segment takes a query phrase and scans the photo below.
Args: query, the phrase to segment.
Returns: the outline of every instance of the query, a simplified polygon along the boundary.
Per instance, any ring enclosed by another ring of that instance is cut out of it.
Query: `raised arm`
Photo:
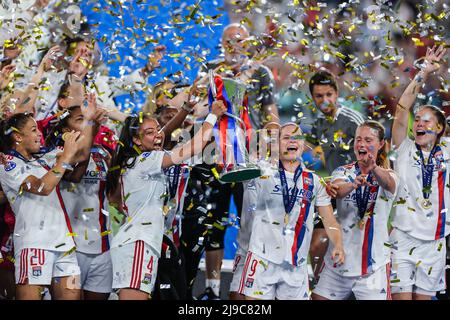
[[[222,101],[218,100],[213,102],[212,106],[212,110],[211,114],[207,117],[199,131],[195,135],[191,140],[181,146],[174,148],[171,155],[165,155],[163,161],[163,168],[169,167],[175,164],[180,164],[184,160],[188,159],[202,151],[211,138],[213,128],[217,119],[221,117],[226,110],[226,107]]]
[[[429,74],[438,70],[439,68],[439,61],[444,57],[446,50],[443,46],[437,47],[434,45],[432,49],[428,48],[426,55],[424,58],[423,67],[413,79],[401,96],[397,105],[392,130],[392,142],[397,148],[407,136],[408,122],[409,114],[414,102],[426,81]]]

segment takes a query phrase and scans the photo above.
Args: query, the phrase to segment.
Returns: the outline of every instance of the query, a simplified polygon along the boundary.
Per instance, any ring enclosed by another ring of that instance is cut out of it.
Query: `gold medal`
[[[425,209],[430,209],[432,205],[432,202],[428,199],[423,199],[421,203],[422,208]]]
[[[62,139],[64,141],[66,141],[68,137],[68,136],[70,133],[69,132],[65,132],[64,134],[63,132]]]
[[[163,207],[163,215],[166,216],[170,210],[169,206],[165,205]]]
[[[286,213],[284,217],[284,223],[286,226],[289,222],[289,215]]]
[[[365,218],[363,218],[359,220],[358,223],[358,227],[361,229],[363,229],[366,223],[366,222]]]

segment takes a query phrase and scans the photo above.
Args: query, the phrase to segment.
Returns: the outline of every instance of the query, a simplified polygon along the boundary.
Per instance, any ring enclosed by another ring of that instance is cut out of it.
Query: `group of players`
[[[225,61],[211,63],[209,67],[226,76],[238,77],[252,85],[248,90],[248,113],[254,130],[261,129],[260,144],[271,152],[256,155],[263,176],[243,183],[223,184],[217,179],[223,166],[196,162],[192,160],[214,141],[213,132],[228,107],[221,98],[207,104],[196,98],[207,80],[204,74],[190,88],[172,96],[155,116],[144,112],[130,116],[102,106],[105,102],[87,89],[100,80],[89,75],[94,45],[85,39],[74,39],[68,47],[73,55],[56,101],[54,113],[37,118],[34,99],[15,94],[15,107],[5,111],[0,130],[2,158],[0,169],[2,200],[14,221],[7,238],[2,244],[2,259],[14,263],[15,299],[41,299],[46,295],[56,299],[107,299],[114,290],[120,299],[189,298],[204,243],[203,237],[213,237],[214,229],[223,230],[224,226],[212,212],[228,204],[232,193],[240,215],[240,226],[230,299],[346,299],[353,293],[356,299],[428,299],[445,289],[446,248],[445,239],[449,232],[446,220],[447,207],[450,203],[448,162],[450,158],[450,145],[445,141],[446,119],[440,108],[426,104],[414,110],[412,137],[408,136],[409,117],[415,100],[428,76],[437,71],[446,52],[443,47],[431,47],[423,59],[422,69],[411,82],[399,100],[392,129],[391,149],[397,156],[388,158],[389,143],[383,125],[337,104],[338,90],[335,78],[326,71],[317,72],[309,81],[311,95],[320,116],[309,140],[296,123],[279,124],[276,107],[264,81],[270,81],[270,72],[262,65],[243,59],[241,51],[247,30],[234,24],[224,31]],[[328,166],[334,166],[331,178],[323,179],[306,167],[301,159],[303,150],[315,142],[322,144]],[[313,238],[316,211],[324,228],[319,242],[328,244],[314,289],[309,286],[308,263],[317,259],[310,249]],[[174,143],[172,138],[192,112],[201,120],[193,128],[192,139]],[[206,279],[218,297],[221,256],[212,254],[209,264],[219,263]],[[134,77],[143,77],[158,65],[164,48],[159,48],[152,56],[150,63]],[[56,53],[62,54],[60,47],[53,47],[43,59],[41,72],[48,71]],[[353,144],[353,155],[343,158],[341,144]],[[209,240],[210,252],[224,247]],[[193,240],[189,237],[199,225],[201,234]],[[120,122],[115,140],[112,121]],[[117,232],[111,230],[112,219],[119,225]],[[121,214],[113,216],[109,211],[112,206]],[[162,114],[171,110],[171,114],[164,121]],[[262,136],[277,137],[269,141]]]

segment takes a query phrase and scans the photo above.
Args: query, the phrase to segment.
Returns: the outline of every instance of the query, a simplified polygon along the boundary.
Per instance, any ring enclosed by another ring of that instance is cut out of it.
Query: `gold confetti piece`
[[[409,254],[410,255],[412,255],[413,251],[417,248],[415,247],[414,247],[410,249]]]
[[[65,243],[61,243],[63,244],[60,244],[54,247],[57,248],[58,248],[65,245]]]
[[[423,261],[419,260],[415,265],[415,267],[418,267],[421,263]]]
[[[63,256],[64,257],[69,255],[73,253],[74,251],[75,253],[76,248],[75,246],[73,247],[69,250],[64,253]]]
[[[438,251],[442,251],[441,250],[443,246],[443,245],[444,244],[440,243],[439,242]]]
[[[138,155],[142,154],[142,152],[140,148],[136,145],[133,145],[133,149],[138,153]],[[147,158],[142,158],[145,159]]]
[[[400,279],[393,279],[389,281],[392,283],[396,283],[400,282]]]
[[[92,208],[87,208],[83,209],[83,212],[92,212],[96,209]]]
[[[214,176],[218,181],[220,177],[216,169],[217,168],[212,168],[211,170]]]
[[[430,275],[431,275],[431,270],[432,272],[433,267],[430,267],[427,274]]]
[[[88,238],[88,234],[87,229],[85,229],[84,234],[84,238],[87,242]]]
[[[111,234],[112,231],[111,230],[107,230],[105,231],[104,231],[100,233],[101,237]]]
[[[424,44],[420,39],[412,37],[411,39],[414,43],[414,45],[418,47],[420,46],[424,46]]]
[[[112,167],[108,170],[109,172],[117,170],[121,168],[120,165],[118,165],[113,167]]]
[[[73,232],[72,233],[68,232],[66,235],[66,236],[71,237],[77,237],[78,236],[77,233]]]

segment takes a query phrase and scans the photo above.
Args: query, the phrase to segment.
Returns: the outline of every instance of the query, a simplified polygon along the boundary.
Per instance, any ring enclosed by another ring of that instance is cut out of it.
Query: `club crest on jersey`
[[[254,280],[253,278],[249,278],[246,280],[245,287],[250,288],[254,287],[253,286]]]
[[[145,273],[144,278],[142,281],[142,283],[147,284],[145,285],[149,285],[151,282],[152,276],[153,275],[149,273]]]
[[[143,152],[141,155],[142,158],[148,158],[151,154],[151,152]]]
[[[309,185],[313,184],[313,180],[311,178],[305,177],[304,179],[304,183],[308,185]]]
[[[41,266],[34,266],[36,267],[32,267],[32,275],[37,277],[42,275],[42,270]]]
[[[16,169],[16,163],[12,161],[8,161],[4,166],[5,171],[8,172],[14,169],[15,167]]]

